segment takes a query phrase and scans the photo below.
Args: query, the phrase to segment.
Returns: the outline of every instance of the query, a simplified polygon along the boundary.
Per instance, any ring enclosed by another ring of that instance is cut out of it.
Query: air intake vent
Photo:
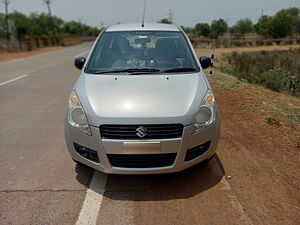
[[[91,161],[98,163],[100,162],[97,152],[95,151],[82,146],[74,142],[74,147],[77,153],[81,155],[83,157]]]
[[[149,154],[141,155],[143,154],[136,155],[116,154],[108,154],[108,157],[110,162],[113,167],[134,168],[146,168],[165,167],[170,166],[174,163],[177,153],[170,153],[166,154]]]
[[[186,162],[190,161],[202,155],[206,152],[207,152],[210,146],[211,141],[209,141],[203,144],[190,149],[186,152],[185,161]]]
[[[183,130],[183,125],[181,124],[167,124],[163,125],[101,125],[100,128],[101,137],[104,139],[121,139],[125,140],[134,139],[160,139],[179,138],[182,136]]]

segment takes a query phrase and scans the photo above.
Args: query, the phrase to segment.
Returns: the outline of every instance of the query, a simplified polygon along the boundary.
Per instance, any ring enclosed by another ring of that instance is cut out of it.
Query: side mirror
[[[201,56],[199,60],[201,65],[202,69],[206,69],[209,68],[212,62],[211,58],[206,56]]]
[[[74,62],[75,67],[80,70],[82,69],[86,61],[86,58],[80,57],[78,58],[76,58]]]

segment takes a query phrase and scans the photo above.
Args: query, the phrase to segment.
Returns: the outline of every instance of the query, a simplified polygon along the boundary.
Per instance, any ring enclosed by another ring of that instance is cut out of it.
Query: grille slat
[[[112,166],[116,167],[131,168],[147,168],[164,167],[173,165],[174,162],[176,157],[177,153],[169,153],[165,154],[155,154],[135,155],[115,154],[109,154],[107,155],[110,162]]]
[[[102,132],[105,133],[114,133],[118,132],[123,133],[130,133],[131,131],[131,133],[134,131],[126,130],[114,130],[102,129]]]
[[[175,138],[179,138],[182,136],[183,130],[183,125],[181,124],[167,124],[159,125],[161,124],[157,125],[101,125],[100,128],[100,133],[102,138],[105,139],[160,139]],[[137,129],[141,127],[141,126],[145,128],[146,132],[145,130],[146,135],[142,138],[138,136],[137,135]]]

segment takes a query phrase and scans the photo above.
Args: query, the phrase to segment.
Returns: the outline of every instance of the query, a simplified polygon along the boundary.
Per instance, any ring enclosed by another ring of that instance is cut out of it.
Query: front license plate
[[[161,146],[160,142],[124,142],[123,145],[123,150],[124,154],[160,154],[161,152]]]

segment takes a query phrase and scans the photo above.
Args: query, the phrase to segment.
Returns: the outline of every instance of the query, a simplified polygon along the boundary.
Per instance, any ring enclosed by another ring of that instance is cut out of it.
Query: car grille
[[[179,138],[182,136],[183,130],[183,125],[181,124],[167,124],[163,125],[101,125],[100,128],[101,137],[104,139],[121,139],[125,140],[132,139],[160,139]]]
[[[107,155],[110,162],[113,167],[134,168],[146,168],[165,167],[170,166],[174,163],[177,153],[170,153],[166,154],[149,154],[141,155],[143,154],[136,155],[116,154],[109,154]]]
[[[195,147],[188,150],[187,150],[185,158],[185,162],[191,161],[192,160],[202,155],[206,152],[207,152],[210,146],[211,141],[209,141],[201,145]]]

